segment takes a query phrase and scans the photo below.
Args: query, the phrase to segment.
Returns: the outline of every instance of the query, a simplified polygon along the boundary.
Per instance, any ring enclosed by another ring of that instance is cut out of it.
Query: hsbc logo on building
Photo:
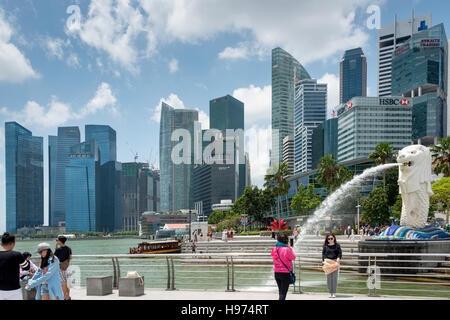
[[[381,105],[401,105],[405,106],[410,104],[410,100],[405,98],[401,99],[395,98],[380,98],[379,103]]]
[[[409,105],[410,101],[407,99],[401,99],[400,102],[401,105]]]
[[[347,109],[350,109],[352,107],[352,103],[353,102],[349,101],[346,106]]]

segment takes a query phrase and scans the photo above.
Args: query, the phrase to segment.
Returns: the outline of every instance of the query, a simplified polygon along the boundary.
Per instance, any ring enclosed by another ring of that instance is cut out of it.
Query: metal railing
[[[192,289],[236,291],[278,291],[274,276],[272,259],[269,252],[261,253],[239,253],[163,254],[154,255],[140,254],[126,255],[74,255],[71,265],[74,274],[73,279],[78,277],[80,286],[85,286],[87,276],[112,275],[114,288],[118,287],[119,277],[126,275],[127,271],[136,271],[145,277],[145,288],[160,288],[168,290],[185,289]],[[351,253],[344,253],[339,272],[338,293],[377,295],[426,296],[444,298],[450,298],[450,254]],[[290,289],[292,293],[327,292],[326,277],[321,268],[322,264],[321,253],[317,252],[296,253],[294,264],[297,281]]]

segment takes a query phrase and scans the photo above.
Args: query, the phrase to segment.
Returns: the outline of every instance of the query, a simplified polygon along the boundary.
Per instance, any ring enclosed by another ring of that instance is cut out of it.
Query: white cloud
[[[5,143],[4,128],[1,128],[0,131],[0,148],[4,148],[5,147]]]
[[[270,54],[270,50],[261,47],[255,43],[241,42],[235,47],[226,47],[223,51],[219,53],[218,57],[221,59],[235,60],[240,59],[249,59],[256,55],[259,56],[259,59],[262,59]]]
[[[270,122],[271,118],[271,103],[272,99],[271,92],[271,86],[269,85],[262,88],[253,86],[252,83],[249,87],[245,88],[239,88],[234,90],[232,96],[244,103],[244,115],[246,124],[250,124],[261,121],[265,121]]]
[[[257,185],[258,187],[262,187],[264,183],[264,177],[269,166],[270,160],[270,153],[272,137],[271,125],[264,126],[252,125],[249,129],[245,130],[245,149],[249,154],[251,173],[252,185]]]
[[[71,53],[67,59],[66,61],[68,65],[72,67],[77,68],[81,67],[81,65],[79,61],[77,54],[73,53]]]
[[[110,59],[131,72],[139,72],[139,59],[151,57],[161,45],[177,42],[194,44],[211,39],[221,33],[232,33],[246,36],[250,40],[226,47],[218,54],[220,59],[242,59],[255,55],[261,57],[268,54],[272,48],[279,46],[291,53],[303,64],[319,60],[324,60],[349,47],[363,46],[369,39],[368,31],[363,23],[357,24],[355,18],[355,11],[360,8],[365,9],[372,0],[325,0],[319,1],[227,0],[192,0],[188,1],[182,0],[169,1],[163,0],[142,0],[132,1],[91,0],[87,14],[81,21],[80,28],[69,33],[95,49],[107,53]]]
[[[150,110],[152,112],[151,119],[154,121],[159,123],[161,118],[161,106],[163,102],[176,109],[186,109],[183,101],[175,94],[171,93],[168,98],[161,98],[157,106]],[[199,114],[198,120],[201,124],[203,129],[209,129],[209,116],[202,110],[198,108],[193,108],[198,111],[198,116]]]
[[[64,56],[64,51],[63,47],[69,46],[70,42],[69,40],[66,41],[62,40],[64,39],[47,37],[43,42],[46,53],[49,57],[55,57],[60,60],[62,60]]]
[[[336,110],[336,106],[338,106],[339,102],[339,88],[340,84],[338,75],[326,73],[321,78],[317,80],[319,84],[320,83],[327,83],[327,118],[330,118],[333,110]]]
[[[175,59],[172,59],[169,63],[169,69],[170,73],[174,73],[178,71],[179,67],[178,66],[178,60],[174,58]]]
[[[101,110],[103,110],[107,107],[109,107],[109,111],[114,115],[118,115],[118,111],[115,105],[117,100],[112,91],[108,83],[102,82],[98,88],[95,95],[86,105],[81,111],[77,117],[81,118],[87,115],[94,114]]]
[[[6,19],[3,9],[0,7],[0,81],[15,83],[19,83],[31,78],[39,78],[38,72],[34,71],[29,61],[15,45],[10,42],[14,31],[13,29]]]
[[[108,108],[109,112],[114,115],[118,115],[118,111],[116,107],[116,99],[112,92],[108,83],[101,83],[98,88],[95,95],[79,112],[73,111],[72,107],[69,104],[58,101],[57,97],[52,96],[51,101],[47,106],[41,106],[37,101],[28,101],[22,110],[18,111],[19,112],[10,111],[6,108],[0,109],[0,113],[5,116],[20,122],[27,126],[52,127],[60,126],[72,119],[80,119],[88,115],[91,115]]]

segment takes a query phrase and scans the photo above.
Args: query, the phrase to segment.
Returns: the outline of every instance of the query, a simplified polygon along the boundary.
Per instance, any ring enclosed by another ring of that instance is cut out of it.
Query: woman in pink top
[[[290,277],[290,273],[293,269],[293,264],[292,262],[296,257],[289,243],[288,236],[285,234],[278,234],[276,246],[272,250],[271,255],[273,259],[274,267],[275,278],[279,291],[279,300],[285,300],[289,287]]]

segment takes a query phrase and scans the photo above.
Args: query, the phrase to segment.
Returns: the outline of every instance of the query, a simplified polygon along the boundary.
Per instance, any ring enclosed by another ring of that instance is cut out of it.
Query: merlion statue
[[[402,210],[401,214],[400,225],[410,226],[416,228],[424,228],[428,217],[430,197],[433,193],[431,189],[431,164],[432,160],[430,151],[427,147],[420,145],[409,145],[398,152],[397,162],[402,164],[399,168],[399,192],[402,197]]]

